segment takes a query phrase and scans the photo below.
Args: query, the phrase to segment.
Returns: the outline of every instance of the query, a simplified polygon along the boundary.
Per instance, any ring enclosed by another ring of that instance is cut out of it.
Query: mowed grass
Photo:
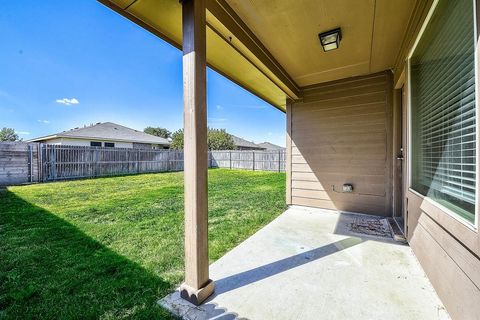
[[[119,319],[123,318],[146,319],[172,318],[170,314],[157,305],[156,301],[171,292],[183,280],[183,172],[104,178],[13,187],[0,192],[0,319]],[[255,172],[215,169],[209,171],[209,258],[213,262],[283,212],[285,208],[285,175],[281,173]]]

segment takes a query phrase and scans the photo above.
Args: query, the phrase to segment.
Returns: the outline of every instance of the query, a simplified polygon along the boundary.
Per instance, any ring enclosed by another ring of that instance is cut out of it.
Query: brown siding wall
[[[290,123],[291,146],[289,150],[291,159],[291,203],[294,204],[380,215],[391,215],[392,208],[391,165],[392,99],[392,78],[389,71],[376,74],[338,81],[303,90],[303,101],[293,103],[287,110],[287,119]],[[341,193],[343,183],[351,183],[354,187],[353,193]]]
[[[445,306],[452,319],[480,319],[480,238],[478,232],[466,226],[454,219],[440,208],[411,191],[407,191],[407,238],[416,256]]]

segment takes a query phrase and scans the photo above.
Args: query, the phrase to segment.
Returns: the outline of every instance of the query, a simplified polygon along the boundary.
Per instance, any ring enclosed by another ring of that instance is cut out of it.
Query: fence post
[[[34,182],[33,176],[34,172],[33,154],[33,145],[30,144],[29,146],[30,150],[30,182]]]
[[[140,159],[140,152],[138,148],[136,153],[137,157],[136,158],[137,162],[136,160],[137,168],[137,173],[141,172],[140,171],[140,167],[139,169],[140,162],[139,157]]]
[[[45,156],[43,160],[43,168],[44,166],[43,173],[44,171],[43,178],[45,182],[46,180],[47,182],[50,171],[49,173],[48,169],[48,162],[49,158],[48,149],[48,144],[46,144],[45,147],[45,149],[42,156],[43,159],[43,155]]]
[[[232,153],[233,152],[229,151],[229,166],[231,170],[232,168]]]
[[[44,181],[43,180],[43,168],[42,170],[43,164],[43,154],[42,156],[43,149],[43,145],[42,143],[38,143],[37,146],[37,157],[38,163],[37,161],[38,178],[38,182]]]
[[[36,144],[37,148],[37,168],[38,172],[37,178],[37,182],[41,182],[42,180],[42,171],[41,150],[41,143],[38,143]]]
[[[166,170],[167,172],[170,171],[170,150],[167,151],[166,164]]]
[[[32,182],[32,148],[30,144],[28,144],[27,147],[27,157],[28,175],[28,181],[31,182]]]
[[[95,178],[98,174],[98,150],[97,148],[99,147],[95,147],[93,155],[94,165],[94,176]]]
[[[253,171],[255,171],[255,151],[252,152],[253,156],[252,163],[253,167]]]
[[[54,181],[57,179],[56,156],[56,149],[55,145],[53,145],[51,150],[52,156],[51,155],[51,160],[52,176],[54,177],[52,177]]]
[[[279,150],[278,153],[278,172],[281,172],[281,150]]]

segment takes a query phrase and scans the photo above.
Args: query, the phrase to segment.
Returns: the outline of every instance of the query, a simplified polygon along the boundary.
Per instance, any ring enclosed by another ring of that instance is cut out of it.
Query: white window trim
[[[477,21],[476,6],[477,8],[476,0],[471,0],[473,3],[474,25],[475,57],[474,56],[475,74],[475,81],[476,125],[476,173],[475,208],[474,223],[460,216],[452,210],[442,205],[430,197],[421,194],[412,188],[412,172],[411,168],[412,164],[412,154],[408,151],[407,164],[407,180],[408,190],[434,206],[472,230],[479,232],[479,218],[480,194],[479,190],[480,186],[480,162],[479,151],[480,115],[479,100],[480,96],[478,83],[479,77],[478,69],[477,46]],[[410,64],[411,58],[432,17],[435,10],[438,4],[439,0],[435,0],[430,9],[427,16],[407,57],[407,129],[406,127],[408,148],[409,151],[412,145],[411,98],[411,79]]]

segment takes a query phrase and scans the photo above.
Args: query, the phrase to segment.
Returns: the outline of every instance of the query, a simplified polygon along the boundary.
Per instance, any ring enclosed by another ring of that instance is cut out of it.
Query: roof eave
[[[209,23],[208,26],[229,45],[242,55],[251,64],[256,68],[280,90],[288,97],[295,100],[300,97],[300,89],[297,85],[283,68],[268,51],[261,42],[248,28],[228,5],[225,1],[217,0],[207,0],[207,8],[212,15],[218,20],[222,27],[224,27],[235,37],[237,42],[242,42],[242,47],[247,48],[249,55],[255,56],[255,62],[248,58],[247,55],[231,42],[225,40],[224,31]],[[162,39],[177,48],[181,50],[181,43],[173,39],[140,19],[120,6],[109,0],[97,0],[114,11]],[[209,67],[243,88],[252,93],[281,111],[286,113],[285,100],[281,103],[261,93],[250,83],[243,83],[235,78],[235,76],[219,69],[215,66],[208,62]]]
[[[36,138],[25,141],[28,142],[36,142],[45,140],[56,139],[54,138],[59,138],[59,136],[55,134],[56,135],[50,135]]]
[[[59,134],[61,135],[55,135],[47,136],[29,140],[26,142],[32,142],[48,140],[59,138],[63,138],[79,140],[97,140],[113,142],[122,142],[141,143],[150,144],[165,145],[169,145],[172,143],[168,141],[164,142],[155,142],[143,140],[129,139],[115,139],[102,137],[86,136],[75,136],[63,135]]]

